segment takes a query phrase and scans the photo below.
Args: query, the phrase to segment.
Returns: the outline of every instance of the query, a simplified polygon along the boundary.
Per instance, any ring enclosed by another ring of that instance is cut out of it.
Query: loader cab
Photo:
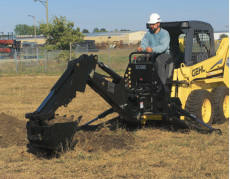
[[[177,68],[179,67],[181,63],[183,63],[187,66],[191,66],[200,62],[208,58],[215,56],[215,51],[214,40],[213,29],[211,25],[205,22],[199,21],[180,21],[176,22],[163,22],[161,23],[161,27],[169,32],[170,36],[170,50],[174,64],[174,67]]]

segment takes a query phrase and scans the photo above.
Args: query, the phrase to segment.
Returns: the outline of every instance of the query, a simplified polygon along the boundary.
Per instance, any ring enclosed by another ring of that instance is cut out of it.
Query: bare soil
[[[135,138],[132,133],[124,130],[112,130],[105,126],[97,130],[85,131],[83,130],[76,132],[73,141],[77,141],[77,148],[80,148],[88,152],[94,152],[100,150],[104,151],[108,151],[114,149],[129,149],[135,142]],[[22,121],[12,116],[10,116],[4,113],[0,113],[0,148],[4,148],[12,146],[25,146],[28,142],[26,135],[26,121]]]
[[[4,148],[12,146],[23,146],[27,144],[28,142],[26,138],[26,121],[23,121],[16,118],[12,116],[10,116],[4,113],[1,113],[0,116],[0,147],[3,148]]]
[[[109,151],[113,149],[131,149],[132,147],[135,143],[135,136],[130,132],[124,130],[120,130],[112,131],[109,128],[105,127],[97,131],[81,131],[76,133],[73,139],[73,141],[77,141],[77,148],[80,148],[88,152],[95,152],[99,150],[106,151],[104,152]]]

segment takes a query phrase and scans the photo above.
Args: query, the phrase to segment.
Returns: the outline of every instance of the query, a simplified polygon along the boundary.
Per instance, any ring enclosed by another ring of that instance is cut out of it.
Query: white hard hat
[[[148,24],[155,24],[162,21],[161,20],[161,19],[159,15],[160,14],[154,13],[152,15],[151,13]]]

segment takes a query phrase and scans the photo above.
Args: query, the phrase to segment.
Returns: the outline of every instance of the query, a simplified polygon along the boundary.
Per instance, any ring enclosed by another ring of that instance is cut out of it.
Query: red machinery
[[[13,33],[9,33],[6,35],[5,36],[3,32],[0,32],[0,56],[3,58],[8,57],[12,57],[16,49],[17,52],[21,51],[20,50],[20,45],[21,45],[20,41],[16,41],[16,38],[15,38]]]

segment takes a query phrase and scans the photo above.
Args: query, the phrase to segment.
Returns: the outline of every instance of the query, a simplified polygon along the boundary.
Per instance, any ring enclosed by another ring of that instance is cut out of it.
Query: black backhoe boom
[[[35,146],[45,148],[50,148],[54,149],[60,147],[60,143],[64,147],[66,140],[70,141],[72,137],[74,129],[78,126],[78,121],[71,121],[63,122],[63,119],[59,119],[59,116],[55,115],[55,112],[59,107],[64,106],[66,107],[76,96],[76,91],[84,92],[87,84],[107,101],[114,109],[110,112],[116,111],[121,115],[126,116],[122,110],[122,106],[125,102],[126,96],[126,92],[123,78],[115,72],[101,62],[98,62],[97,56],[89,55],[83,55],[79,57],[79,58],[69,62],[67,68],[63,74],[52,88],[48,95],[34,113],[28,113],[24,116],[30,121],[27,123],[27,127],[28,141]],[[105,76],[102,75],[95,72],[96,65],[106,72],[112,80],[106,80]]]
[[[84,92],[85,90],[86,84],[90,74],[94,71],[96,66],[97,60],[96,56],[91,55],[91,56],[84,55],[79,58],[69,62],[67,68],[63,74],[52,88],[49,94],[46,98],[34,113],[32,113],[26,114],[26,118],[28,118],[32,120],[35,119],[43,120],[48,119],[52,119],[54,116],[56,110],[62,105],[67,106],[76,95],[76,91]]]

